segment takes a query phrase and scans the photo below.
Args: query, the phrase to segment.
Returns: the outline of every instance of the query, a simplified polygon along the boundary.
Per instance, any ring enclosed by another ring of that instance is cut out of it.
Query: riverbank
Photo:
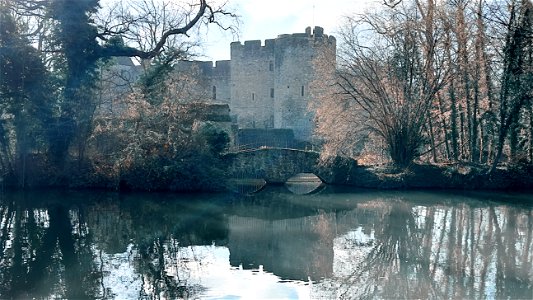
[[[471,190],[533,190],[533,165],[518,165],[497,168],[492,174],[488,175],[488,166],[462,163],[448,164],[413,164],[404,170],[385,165],[379,166],[368,166],[358,165],[356,161],[344,158],[334,160],[327,166],[318,165],[313,169],[319,177],[329,185],[340,185],[358,188],[391,190],[392,189],[448,189]],[[60,172],[41,162],[29,165],[24,175],[24,189],[51,188],[121,190],[190,192],[223,192],[231,189],[232,177],[227,166],[223,163],[216,168],[211,165],[207,169],[205,163],[197,162],[192,169],[190,164],[184,165],[179,168],[164,168],[158,172],[156,168],[127,174],[121,173],[119,177],[115,173],[90,164],[74,165]],[[15,178],[21,178],[21,174],[4,177],[1,183],[1,188],[16,189],[21,189],[21,181]]]
[[[488,167],[482,166],[456,163],[458,164],[436,165],[424,165],[414,164],[405,169],[401,170],[386,166],[358,166],[350,170],[346,180],[341,184],[361,188],[384,189],[453,189],[482,190],[533,190],[533,166],[498,168],[492,174],[488,175]]]

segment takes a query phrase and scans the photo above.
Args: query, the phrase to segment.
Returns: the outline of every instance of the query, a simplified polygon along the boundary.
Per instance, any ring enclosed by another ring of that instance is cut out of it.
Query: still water
[[[431,298],[462,299],[466,298],[533,299],[533,194],[481,192],[472,193],[356,191],[326,188],[312,195],[297,195],[282,187],[269,187],[252,196],[233,194],[122,194],[100,192],[68,192],[54,191],[2,193],[0,197],[0,298],[137,299],[298,299]]]

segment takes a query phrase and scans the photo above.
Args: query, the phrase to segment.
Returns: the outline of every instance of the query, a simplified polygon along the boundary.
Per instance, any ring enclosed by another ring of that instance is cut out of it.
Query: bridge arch
[[[324,189],[325,186],[323,181],[319,177],[312,173],[299,173],[288,179],[286,183],[285,181],[285,186],[288,190],[294,194],[302,195],[307,194],[312,194],[317,193]]]
[[[332,171],[319,165],[319,152],[285,148],[277,148],[263,147],[256,149],[239,151],[225,154],[225,158],[228,162],[228,175],[232,178],[261,178],[270,184],[284,184],[288,179],[297,174],[302,173],[313,173],[325,183],[331,183],[330,174]]]

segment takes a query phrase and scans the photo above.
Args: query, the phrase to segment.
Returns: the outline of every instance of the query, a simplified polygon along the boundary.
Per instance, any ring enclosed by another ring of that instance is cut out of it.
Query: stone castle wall
[[[312,31],[309,26],[304,33],[286,34],[280,35],[274,39],[268,39],[263,43],[259,40],[231,43],[231,61],[217,61],[215,65],[210,62],[195,61],[178,63],[178,70],[195,66],[201,73],[199,86],[213,102],[229,104],[233,118],[241,128],[275,128],[292,129],[296,139],[309,141],[311,137],[313,128],[313,113],[308,111],[308,104],[311,99],[310,89],[313,81],[324,76],[323,72],[333,72],[335,67],[334,62],[335,57],[327,57],[332,60],[330,69],[317,70],[314,66],[314,59],[322,59],[321,53],[328,49],[335,53],[336,41],[334,37],[324,34],[322,27],[315,27]]]

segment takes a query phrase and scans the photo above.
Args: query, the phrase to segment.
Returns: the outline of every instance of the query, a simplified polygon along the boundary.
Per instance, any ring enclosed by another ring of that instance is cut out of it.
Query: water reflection
[[[80,298],[155,299],[243,297],[354,299],[367,298],[533,298],[533,205],[531,195],[506,195],[473,193],[469,195],[420,192],[350,192],[328,189],[319,194],[303,196],[293,194],[279,186],[251,196],[223,195],[137,194],[41,192],[37,193],[6,193],[1,196],[0,215],[0,298]]]
[[[325,185],[319,177],[312,173],[300,173],[288,179],[285,185],[288,190],[295,194],[302,195],[314,193],[319,192],[325,188]]]

